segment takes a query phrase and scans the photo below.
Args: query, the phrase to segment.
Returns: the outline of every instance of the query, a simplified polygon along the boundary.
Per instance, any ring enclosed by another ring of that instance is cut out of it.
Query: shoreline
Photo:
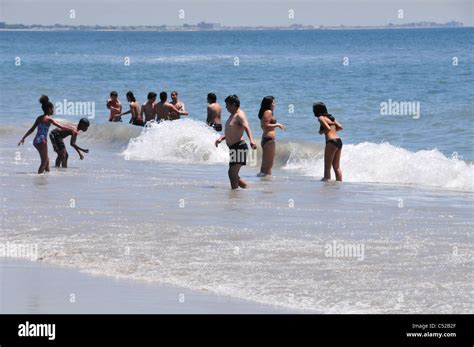
[[[294,311],[235,298],[157,283],[119,279],[112,277],[87,274],[77,269],[60,266],[38,261],[33,261],[22,258],[13,258],[1,257],[0,265],[0,314],[206,314],[272,314],[305,313],[301,311]]]
[[[1,28],[0,32],[158,32],[163,33],[170,32],[172,33],[183,32],[243,32],[282,31],[341,31],[348,30],[352,31],[359,30],[395,30],[399,29],[403,30],[416,29],[457,29],[474,28],[473,26],[445,27],[441,26],[425,27],[419,27],[413,26],[415,27],[335,27],[313,28],[246,28],[224,29],[197,30],[189,29],[178,29],[156,30],[152,29],[148,30],[140,29],[135,30],[127,29],[84,29],[66,28],[62,29],[58,28],[37,28],[11,29]]]

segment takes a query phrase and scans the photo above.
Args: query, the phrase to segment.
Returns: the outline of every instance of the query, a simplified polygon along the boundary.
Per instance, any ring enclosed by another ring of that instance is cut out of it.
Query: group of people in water
[[[49,172],[49,162],[47,142],[49,128],[51,124],[57,127],[49,135],[54,150],[57,154],[56,167],[67,167],[68,154],[63,141],[66,137],[71,136],[71,145],[78,153],[81,161],[84,157],[82,153],[88,153],[88,149],[83,149],[76,144],[77,135],[79,131],[87,131],[89,124],[88,118],[81,118],[76,127],[60,123],[53,119],[54,107],[47,96],[43,95],[39,100],[42,106],[43,114],[37,118],[33,125],[22,138],[18,145],[23,144],[25,139],[38,127],[33,144],[40,154],[41,163],[37,173]],[[157,95],[154,91],[148,93],[147,101],[140,106],[132,91],[127,92],[126,96],[129,103],[129,110],[124,112],[116,91],[112,91],[106,105],[110,111],[109,122],[121,122],[124,115],[131,114],[129,123],[139,126],[144,126],[149,122],[174,121],[187,114],[184,103],[179,100],[176,90],[171,93],[171,102],[167,101],[168,95],[164,91],[159,94],[160,101],[156,102]],[[239,173],[242,166],[246,165],[249,148],[244,139],[244,131],[250,142],[250,147],[255,150],[257,146],[245,113],[240,107],[240,98],[236,95],[229,95],[225,100],[225,106],[230,115],[224,126],[224,135],[219,137],[215,142],[216,147],[225,140],[230,154],[228,174],[232,189],[247,188],[247,183],[239,177]],[[331,170],[333,168],[337,181],[342,181],[342,174],[340,163],[343,143],[338,134],[344,127],[329,113],[324,102],[313,103],[313,112],[320,125],[319,134],[324,135],[326,142],[324,157],[324,176],[322,180],[331,180]],[[274,116],[275,100],[274,96],[265,96],[262,100],[258,116],[263,133],[261,138],[262,160],[259,177],[272,175],[272,169],[276,152],[276,129],[286,130],[286,126],[278,122]],[[221,119],[222,108],[217,102],[217,96],[213,93],[208,93],[207,98],[208,105],[206,123],[219,133],[223,130]]]
[[[118,98],[118,94],[116,91],[112,91],[106,105],[110,111],[109,122],[122,122],[122,116],[129,114],[131,115],[129,123],[138,126],[144,126],[148,121],[175,120],[180,119],[180,116],[189,114],[185,109],[185,105],[178,100],[178,94],[175,90],[171,94],[172,102],[167,102],[168,94],[164,91],[159,94],[160,101],[156,103],[157,95],[155,92],[149,92],[147,96],[147,101],[140,106],[137,101],[132,91],[126,92],[126,97],[129,104],[129,110],[122,113],[122,104]]]

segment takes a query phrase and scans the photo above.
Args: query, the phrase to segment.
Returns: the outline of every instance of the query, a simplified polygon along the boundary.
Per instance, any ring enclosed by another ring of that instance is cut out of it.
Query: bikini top
[[[270,124],[277,124],[277,120],[274,118],[272,118],[270,122]]]
[[[318,118],[322,116],[324,116],[328,118],[333,122],[335,122],[335,118],[330,114],[320,114],[318,117]],[[321,125],[320,126],[320,131],[319,129],[320,133],[322,130],[323,132],[325,128]]]

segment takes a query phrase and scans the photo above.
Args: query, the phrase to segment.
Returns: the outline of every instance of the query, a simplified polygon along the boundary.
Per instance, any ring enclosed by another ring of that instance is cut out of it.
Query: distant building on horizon
[[[218,29],[221,27],[220,23],[213,23],[201,22],[196,25],[200,30],[213,30]]]

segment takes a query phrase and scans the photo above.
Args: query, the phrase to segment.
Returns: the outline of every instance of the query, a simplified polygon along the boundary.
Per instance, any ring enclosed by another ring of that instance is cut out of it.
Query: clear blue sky
[[[194,24],[201,21],[219,22],[223,25],[266,25],[289,25],[295,23],[316,25],[384,25],[390,23],[401,23],[423,21],[445,22],[453,20],[462,22],[467,26],[473,26],[474,10],[474,0],[414,0],[410,1],[378,0],[293,0],[185,0],[130,0],[126,1],[114,0],[0,0],[0,20],[9,23],[38,24],[105,25],[169,25]],[[289,19],[287,13],[291,8],[295,11],[295,19]],[[68,12],[72,9],[76,11],[76,19],[70,19]],[[397,12],[401,8],[404,12],[404,19],[397,18]],[[180,9],[184,9],[185,19],[179,19],[178,14]]]

